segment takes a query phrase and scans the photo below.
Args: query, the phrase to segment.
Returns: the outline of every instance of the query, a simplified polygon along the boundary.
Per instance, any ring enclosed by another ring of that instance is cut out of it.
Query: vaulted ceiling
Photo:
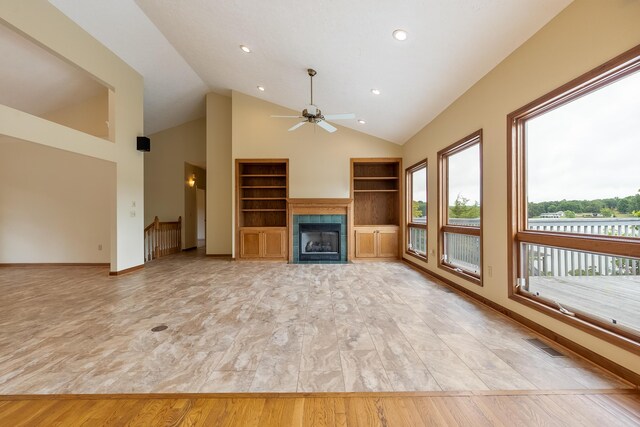
[[[49,0],[58,8],[113,51],[145,77],[145,127],[148,134],[203,115],[203,95],[210,90],[225,94],[235,90],[299,111],[309,103],[307,67],[315,68],[319,72],[314,81],[314,102],[326,113],[352,112],[367,124],[348,119],[339,124],[400,144],[405,142],[564,8],[571,0],[407,0],[400,1],[334,0],[302,2],[298,0],[243,1],[181,0]],[[408,31],[407,41],[397,41],[391,35],[396,28]],[[249,46],[251,53],[241,52],[239,45]],[[380,95],[373,95],[370,89],[379,89]]]

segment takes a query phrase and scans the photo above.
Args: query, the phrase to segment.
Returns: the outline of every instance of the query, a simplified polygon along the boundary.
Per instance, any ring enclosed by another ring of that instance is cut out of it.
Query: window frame
[[[428,225],[429,221],[428,208],[429,204],[428,189],[428,159],[426,158],[405,169],[405,208],[406,212],[405,219],[405,254],[426,262],[428,261]],[[414,171],[415,172],[423,168],[425,169],[425,186],[427,194],[425,218],[426,218],[425,224],[413,223],[412,211],[413,191],[413,181],[412,179]],[[409,249],[410,235],[410,229],[412,228],[424,229],[426,234],[426,250],[424,255]]]
[[[483,130],[479,129],[437,152],[438,161],[438,267],[448,272],[479,286],[483,286],[482,276],[483,252]],[[480,222],[478,227],[466,226],[456,226],[448,224],[449,207],[448,192],[448,158],[477,144],[479,148],[480,188]],[[447,263],[443,260],[445,245],[445,233],[449,233],[475,236],[479,238],[480,242],[479,266],[480,272],[476,274],[466,271]]]
[[[637,238],[621,236],[601,236],[562,232],[531,230],[527,229],[526,139],[525,130],[526,121],[569,103],[578,98],[584,96],[640,70],[640,45],[633,48],[544,95],[511,113],[507,116],[508,184],[508,298],[544,313],[607,341],[640,354],[640,335],[604,322],[586,313],[581,313],[574,316],[563,314],[559,308],[548,300],[524,293],[518,286],[518,278],[522,261],[521,244],[528,244],[555,247],[564,249],[640,258],[640,242]]]

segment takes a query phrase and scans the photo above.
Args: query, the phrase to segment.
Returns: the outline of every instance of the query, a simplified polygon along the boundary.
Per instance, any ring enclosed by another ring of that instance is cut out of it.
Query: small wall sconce
[[[190,187],[194,187],[196,182],[196,179],[195,174],[192,174],[189,178],[187,182],[189,186]]]

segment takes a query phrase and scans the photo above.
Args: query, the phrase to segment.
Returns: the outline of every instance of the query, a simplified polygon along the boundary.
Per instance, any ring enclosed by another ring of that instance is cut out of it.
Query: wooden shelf
[[[362,176],[358,177],[354,177],[354,180],[397,180],[398,178],[397,176],[385,177],[373,177],[369,176],[365,177]]]
[[[286,205],[288,194],[288,162],[284,159],[266,159],[264,160],[236,160],[237,212],[237,224],[239,228],[248,227],[252,228],[277,227],[287,227]],[[248,239],[255,238],[248,235]]]
[[[388,193],[397,192],[400,190],[396,189],[382,189],[380,190],[354,190],[354,193]]]
[[[354,200],[353,204],[354,218],[353,223],[355,227],[366,225],[370,226],[393,225],[399,226],[402,208],[400,195],[402,170],[401,165],[401,159],[395,158],[388,158],[376,159],[351,159],[351,193]]]

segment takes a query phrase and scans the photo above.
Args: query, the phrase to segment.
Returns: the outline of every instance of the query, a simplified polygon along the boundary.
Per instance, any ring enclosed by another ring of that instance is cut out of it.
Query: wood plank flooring
[[[539,392],[511,394],[485,393],[408,393],[386,394],[368,393],[358,394],[230,395],[61,396],[39,397],[0,397],[0,426],[49,426],[53,425],[74,426],[134,425],[149,426],[325,426],[550,426],[640,426],[640,395],[636,392]]]
[[[533,332],[489,309],[430,280],[401,263],[366,263],[338,265],[296,265],[262,262],[236,262],[207,258],[195,251],[166,257],[147,264],[143,270],[122,276],[108,277],[106,269],[98,267],[12,267],[0,268],[0,394],[191,393],[235,392],[343,392],[622,389],[633,386],[553,344],[565,357],[553,358],[525,340],[536,336]],[[167,325],[166,331],[151,332],[157,325]]]
[[[569,276],[565,277],[530,277],[530,291],[551,300],[560,302],[569,307],[607,319],[615,318],[618,324],[640,332],[640,276],[586,276],[580,277]]]

